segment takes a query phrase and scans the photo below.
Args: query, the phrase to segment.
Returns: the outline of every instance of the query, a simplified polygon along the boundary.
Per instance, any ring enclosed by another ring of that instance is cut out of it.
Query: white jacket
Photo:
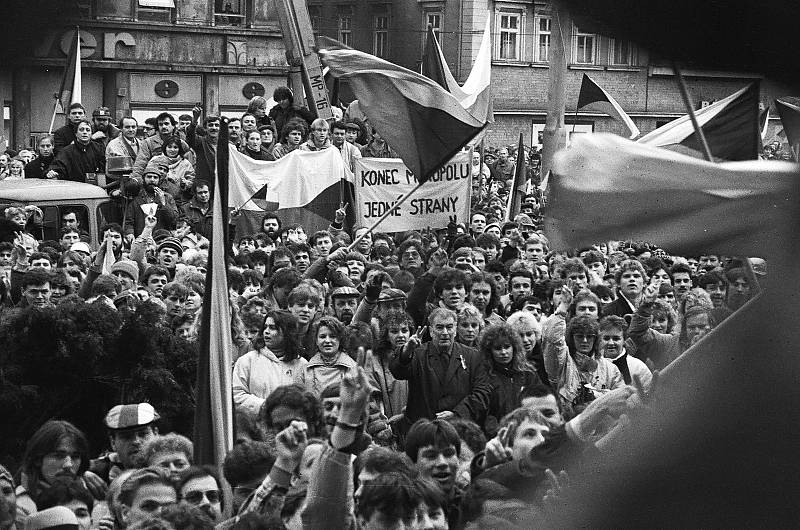
[[[278,358],[267,348],[248,352],[237,360],[233,369],[232,386],[233,399],[237,411],[242,411],[251,416],[256,416],[261,406],[269,394],[280,386],[296,383],[305,385],[305,368],[307,361],[301,357],[289,362],[285,362]]]

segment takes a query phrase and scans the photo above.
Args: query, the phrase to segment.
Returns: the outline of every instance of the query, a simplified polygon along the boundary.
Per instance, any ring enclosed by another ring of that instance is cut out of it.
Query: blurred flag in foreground
[[[777,238],[775,227],[788,221],[788,200],[799,166],[788,162],[760,161],[713,163],[661,149],[639,144],[611,134],[580,135],[571,147],[556,154],[551,179],[545,226],[554,249],[576,248],[607,240],[630,239],[653,242],[672,252],[689,254],[710,252],[741,255],[765,255],[782,243]]]

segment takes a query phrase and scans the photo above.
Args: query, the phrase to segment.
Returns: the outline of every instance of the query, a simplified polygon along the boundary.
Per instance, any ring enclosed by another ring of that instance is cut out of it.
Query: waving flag
[[[230,149],[229,162],[229,173],[230,207],[245,211],[245,230],[256,231],[263,211],[279,211],[283,223],[300,223],[308,233],[328,228],[341,201],[352,205],[352,174],[345,166],[340,153],[334,146],[320,151],[313,152],[296,150],[274,162],[254,160],[234,149]]]
[[[545,225],[554,249],[582,247],[604,240],[621,238],[654,242],[675,253],[690,255],[706,252],[741,255],[759,255],[782,244],[777,238],[775,227],[789,223],[790,204],[786,203],[796,177],[797,165],[786,162],[754,161],[714,163],[633,142],[612,134],[580,135],[569,149],[560,151],[555,158]]]
[[[482,131],[486,124],[485,118],[476,117],[456,97],[428,78],[384,60],[357,50],[342,48],[340,44],[328,39],[321,39],[328,47],[318,50],[322,60],[331,70],[334,75],[348,80],[361,108],[371,123],[392,148],[396,151],[422,184],[426,181],[469,142]]]
[[[194,458],[196,465],[209,464],[221,469],[226,453],[233,446],[233,409],[231,376],[233,340],[231,334],[231,317],[227,277],[228,227],[228,190],[226,185],[228,178],[228,135],[227,120],[222,121],[217,146],[217,170],[214,179],[214,192],[212,196],[212,234],[209,252],[209,264],[202,307],[202,317],[199,341],[200,347],[197,372],[197,401],[195,410],[194,441]]]
[[[788,102],[776,98],[775,104],[781,120],[786,137],[793,149],[800,144],[800,107]]]
[[[58,94],[58,99],[60,103],[64,113],[71,103],[81,102],[82,96],[82,75],[80,51],[80,38],[79,31],[76,27],[75,35],[71,41],[71,43],[64,74]]]
[[[628,130],[628,136],[631,140],[641,133],[632,120],[613,97],[584,73],[576,110],[584,110],[595,111],[604,113],[621,122]]]
[[[696,112],[695,116],[707,140],[713,157],[725,160],[756,160],[758,155],[760,133],[759,124],[759,83],[751,84],[735,93]],[[638,143],[664,148],[703,159],[701,142],[695,133],[690,117],[687,115],[670,122],[637,140]]]
[[[450,72],[437,41],[435,34],[431,25],[428,24],[425,48],[423,54],[421,69],[422,74],[442,86],[445,90],[449,90],[448,87],[445,71]]]

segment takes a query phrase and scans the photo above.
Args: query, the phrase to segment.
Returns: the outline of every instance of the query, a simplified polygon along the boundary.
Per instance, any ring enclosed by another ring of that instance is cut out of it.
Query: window
[[[321,33],[320,32],[321,20],[321,6],[316,5],[312,6],[308,6],[308,9],[313,32],[317,34]]]
[[[535,19],[536,42],[535,55],[534,61],[539,62],[549,62],[549,53],[551,42],[551,26],[552,18],[549,16],[537,15]]]
[[[442,12],[427,12],[425,15],[425,29],[427,32],[427,27],[431,26],[434,34],[438,42],[441,44],[441,33],[443,26],[442,22],[443,20],[443,16]],[[423,35],[423,43],[425,37]]]
[[[518,12],[514,13],[500,12],[498,16],[499,35],[498,42],[499,49],[497,57],[499,60],[512,61],[521,61],[521,39],[522,15]]]
[[[352,46],[352,6],[346,6],[340,9],[338,16],[338,40],[343,44],[347,46]]]
[[[636,65],[636,52],[635,47],[630,41],[615,39],[611,39],[609,48],[610,52],[609,64],[614,65]]]
[[[245,21],[244,0],[215,0],[214,5],[214,22],[215,26],[243,26]]]
[[[585,33],[576,27],[574,27],[573,52],[573,62],[579,64],[595,64],[596,38],[594,34]]]
[[[388,16],[384,15],[377,15],[374,19],[373,53],[374,56],[385,58],[388,54]]]
[[[172,17],[174,10],[174,0],[138,0],[136,19],[140,21],[163,22],[168,23],[172,21]]]

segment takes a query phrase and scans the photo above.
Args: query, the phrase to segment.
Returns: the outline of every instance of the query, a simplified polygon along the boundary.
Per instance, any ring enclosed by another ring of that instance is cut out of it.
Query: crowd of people
[[[90,440],[87,426],[50,418],[32,433],[13,473],[0,466],[0,528],[182,529],[187,528],[334,528],[393,529],[526,528],[559,508],[559,498],[573,474],[585,473],[586,456],[605,450],[628,424],[627,418],[648,399],[662,370],[756,294],[767,266],[763,259],[713,255],[678,256],[645,241],[604,241],[582,249],[552,249],[542,230],[543,199],[538,192],[536,155],[504,147],[473,154],[471,218],[453,219],[446,229],[388,233],[344,229],[345,207],[338,209],[327,230],[307,234],[302,226],[282,223],[281,212],[265,212],[258,233],[235,235],[228,270],[231,317],[231,339],[235,443],[224,459],[222,478],[215,467],[195,463],[191,432],[162,432],[160,412],[149,402],[116,404],[100,418],[107,437]],[[25,178],[54,178],[84,181],[87,173],[104,171],[108,156],[130,156],[133,179],[142,181],[141,195],[131,203],[126,226],[108,222],[99,230],[104,241],[94,253],[86,242],[86,227],[74,212],[64,212],[60,241],[42,241],[34,228],[42,215],[36,208],[7,208],[0,254],[0,326],[21,314],[45,314],[67,304],[99,305],[115,315],[155,311],[158,328],[172,331],[176,340],[196,347],[201,322],[211,225],[210,196],[220,119],[206,115],[199,133],[199,107],[192,116],[159,115],[150,124],[152,135],[139,140],[136,119],[122,118],[115,139],[106,110],[98,109],[89,123],[82,107],[71,107],[67,125],[39,142],[39,153],[21,168]],[[361,116],[328,124],[293,105],[291,92],[277,89],[277,106],[267,114],[262,97],[254,99],[249,113],[228,122],[231,142],[251,157],[270,161],[296,149],[339,148],[346,162],[360,156],[394,156],[389,147]],[[517,216],[507,214],[517,155],[528,158],[530,189]],[[157,211],[145,212],[139,205],[157,203]]]

